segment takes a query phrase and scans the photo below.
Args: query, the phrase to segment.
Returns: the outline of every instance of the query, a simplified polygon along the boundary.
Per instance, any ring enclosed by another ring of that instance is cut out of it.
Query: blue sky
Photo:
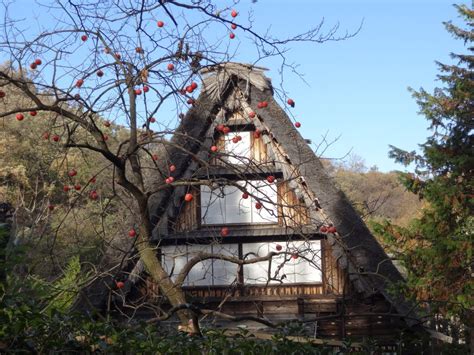
[[[455,9],[450,1],[434,0],[364,0],[258,0],[255,4],[250,0],[243,0],[234,7],[240,12],[236,20],[246,23],[248,13],[252,12],[255,30],[262,32],[268,29],[272,35],[282,37],[300,33],[317,24],[324,18],[325,22],[322,32],[339,22],[340,34],[355,32],[363,22],[361,30],[355,37],[344,41],[319,44],[288,44],[287,61],[298,64],[298,71],[304,75],[304,81],[294,75],[285,76],[284,85],[287,92],[296,102],[296,107],[291,111],[302,124],[301,133],[316,144],[327,134],[328,141],[336,140],[324,153],[325,157],[340,158],[351,152],[364,158],[368,167],[376,165],[383,171],[404,169],[388,158],[388,144],[411,150],[416,149],[418,144],[424,142],[428,134],[426,120],[417,114],[418,108],[407,89],[408,85],[418,90],[421,86],[430,91],[437,85],[435,60],[450,62],[449,52],[465,52],[463,45],[444,30],[443,21],[452,20],[459,23]],[[236,61],[251,61],[253,53],[244,40],[245,34],[236,29],[236,39],[229,42],[231,51],[236,51]],[[40,18],[46,15],[37,7],[24,5],[36,3],[31,0],[21,0],[12,7],[15,17]],[[277,61],[268,59],[260,64],[271,70],[267,73],[277,84],[280,80]],[[55,26],[50,16],[40,21],[43,27]],[[33,32],[38,21],[27,22]]]
[[[403,166],[396,164],[388,158],[388,144],[411,150],[417,149],[417,144],[424,142],[428,134],[426,120],[417,114],[418,107],[407,90],[408,86],[418,89],[422,86],[429,91],[440,83],[436,81],[437,68],[434,61],[451,62],[449,52],[465,51],[462,42],[456,40],[445,31],[442,21],[450,20],[459,23],[456,10],[450,1],[431,0],[369,1],[336,1],[303,0],[281,1],[260,0],[253,6],[256,23],[272,23],[272,33],[281,35],[299,32],[318,22],[323,16],[328,27],[339,22],[341,33],[355,31],[363,20],[362,30],[353,38],[345,41],[313,45],[293,46],[288,55],[290,60],[299,64],[299,70],[305,74],[307,85],[296,77],[288,77],[285,81],[285,88],[296,101],[295,115],[302,123],[303,135],[317,143],[321,141],[321,136],[327,133],[330,140],[340,137],[324,154],[329,157],[338,158],[350,151],[364,158],[368,166],[377,165],[381,171],[404,170]],[[273,67],[270,76],[278,76]]]

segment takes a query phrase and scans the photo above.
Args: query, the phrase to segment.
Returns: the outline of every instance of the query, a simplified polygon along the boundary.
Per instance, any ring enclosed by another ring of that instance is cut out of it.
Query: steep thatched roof
[[[340,266],[348,272],[350,279],[356,290],[367,296],[379,292],[403,315],[407,315],[407,324],[415,324],[416,315],[411,304],[389,290],[391,286],[404,280],[399,272],[343,193],[337,187],[325,170],[321,162],[292,123],[288,116],[273,97],[273,91],[270,80],[263,75],[264,69],[236,63],[225,63],[204,70],[203,90],[195,105],[188,113],[178,129],[179,136],[174,137],[196,154],[201,148],[199,142],[205,145],[204,152],[208,151],[209,140],[214,130],[217,113],[222,109],[230,111],[241,109],[242,104],[257,113],[259,124],[268,130],[272,139],[282,150],[288,163],[297,169],[308,189],[316,199],[314,205],[318,215],[323,215],[325,221],[330,221],[337,228],[338,234],[327,236]],[[197,163],[192,163],[190,155],[177,148],[173,155],[173,163],[179,164],[178,173],[191,176],[198,167]],[[160,195],[155,197],[150,209],[156,217],[164,214],[169,196]],[[261,109],[256,105],[263,101],[268,101],[268,107]],[[191,143],[189,138],[183,140],[182,135],[196,139]]]

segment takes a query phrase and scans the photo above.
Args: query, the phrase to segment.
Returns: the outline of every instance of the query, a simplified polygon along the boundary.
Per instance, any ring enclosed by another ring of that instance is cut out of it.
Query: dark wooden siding
[[[341,295],[344,293],[350,293],[348,289],[344,289],[348,283],[347,282],[346,272],[340,268],[336,259],[332,253],[332,248],[326,240],[321,241],[323,260],[323,272],[324,294],[330,294]]]
[[[198,188],[192,188],[188,193],[192,193],[193,197],[192,202],[183,202],[180,207],[180,210],[176,219],[174,223],[174,228],[173,228],[175,232],[187,232],[198,229],[200,224],[200,212],[199,208],[200,200],[199,192]]]
[[[205,287],[185,289],[188,301],[204,309],[215,309],[227,314],[235,316],[262,316],[274,322],[278,322],[283,320],[296,319],[303,321],[306,326],[311,329],[312,334],[319,338],[338,339],[350,337],[359,338],[370,336],[376,337],[382,343],[389,343],[395,339],[400,331],[406,328],[404,321],[393,312],[393,307],[380,295],[365,299],[322,294],[322,287],[317,285],[294,286],[266,286],[264,296],[260,287],[247,287],[243,289],[238,287],[218,288],[211,290]],[[148,301],[158,303],[167,308],[166,302],[149,283],[144,291],[155,299],[148,297]]]
[[[268,163],[269,161],[267,146],[268,145],[264,143],[264,141],[261,135],[259,138],[256,138],[252,133],[251,138],[251,157],[254,162],[262,164]]]
[[[309,214],[307,208],[302,200],[299,199],[293,189],[291,189],[286,181],[282,181],[277,184],[278,204],[279,204],[278,208],[279,224],[280,226],[291,227],[303,226],[308,225],[309,221]]]

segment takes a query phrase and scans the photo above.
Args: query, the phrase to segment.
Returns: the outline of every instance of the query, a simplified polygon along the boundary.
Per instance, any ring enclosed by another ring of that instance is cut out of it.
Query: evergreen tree
[[[407,189],[416,194],[425,202],[421,217],[414,220],[409,228],[401,228],[388,223],[378,226],[378,231],[390,240],[399,257],[403,260],[407,270],[408,291],[420,301],[429,301],[431,309],[438,313],[459,316],[465,323],[472,316],[474,288],[473,281],[473,240],[474,220],[473,215],[474,121],[474,17],[474,10],[464,5],[455,5],[460,15],[466,22],[465,30],[450,22],[444,23],[446,28],[455,38],[463,40],[469,54],[450,54],[456,64],[450,65],[437,62],[441,74],[437,76],[444,86],[429,93],[422,88],[418,91],[410,89],[420,108],[420,112],[428,121],[432,133],[421,146],[421,154],[410,152],[391,146],[390,156],[406,166],[413,163],[416,168],[414,174],[408,173],[401,174],[402,180]]]

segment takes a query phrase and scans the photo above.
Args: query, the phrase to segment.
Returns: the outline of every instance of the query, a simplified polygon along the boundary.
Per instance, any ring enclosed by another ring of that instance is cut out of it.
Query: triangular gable
[[[242,117],[246,118],[251,110],[258,115],[251,122],[259,129],[270,133],[265,139],[276,156],[276,160],[286,179],[292,181],[292,188],[298,190],[298,195],[303,197],[306,204],[310,208],[311,220],[317,225],[332,223],[337,228],[337,234],[329,234],[327,238],[338,265],[348,273],[352,284],[358,292],[370,295],[379,292],[395,307],[400,314],[407,316],[406,322],[410,325],[417,323],[412,305],[399,297],[394,297],[389,291],[389,286],[404,280],[382,248],[361,219],[345,196],[336,186],[325,170],[321,162],[291,122],[287,115],[274,99],[271,86],[259,69],[256,74],[246,65],[239,71],[239,65],[233,63],[231,70],[222,75],[225,65],[219,66],[212,86],[212,75],[204,79],[204,88],[213,88],[202,92],[194,105],[184,118],[172,140],[175,145],[170,148],[170,156],[177,169],[176,178],[192,178],[200,166],[199,162],[188,153],[197,154],[198,159],[209,161],[209,151],[216,125],[226,122],[226,118],[231,112],[239,110]],[[179,186],[172,195],[170,188],[154,196],[150,205],[151,217],[167,214],[176,215],[176,206],[180,205],[187,188]],[[163,218],[163,223],[155,229],[155,237],[162,238],[167,220]],[[264,101],[268,103],[267,108],[258,108],[258,103]],[[259,82],[258,87],[252,83]]]

